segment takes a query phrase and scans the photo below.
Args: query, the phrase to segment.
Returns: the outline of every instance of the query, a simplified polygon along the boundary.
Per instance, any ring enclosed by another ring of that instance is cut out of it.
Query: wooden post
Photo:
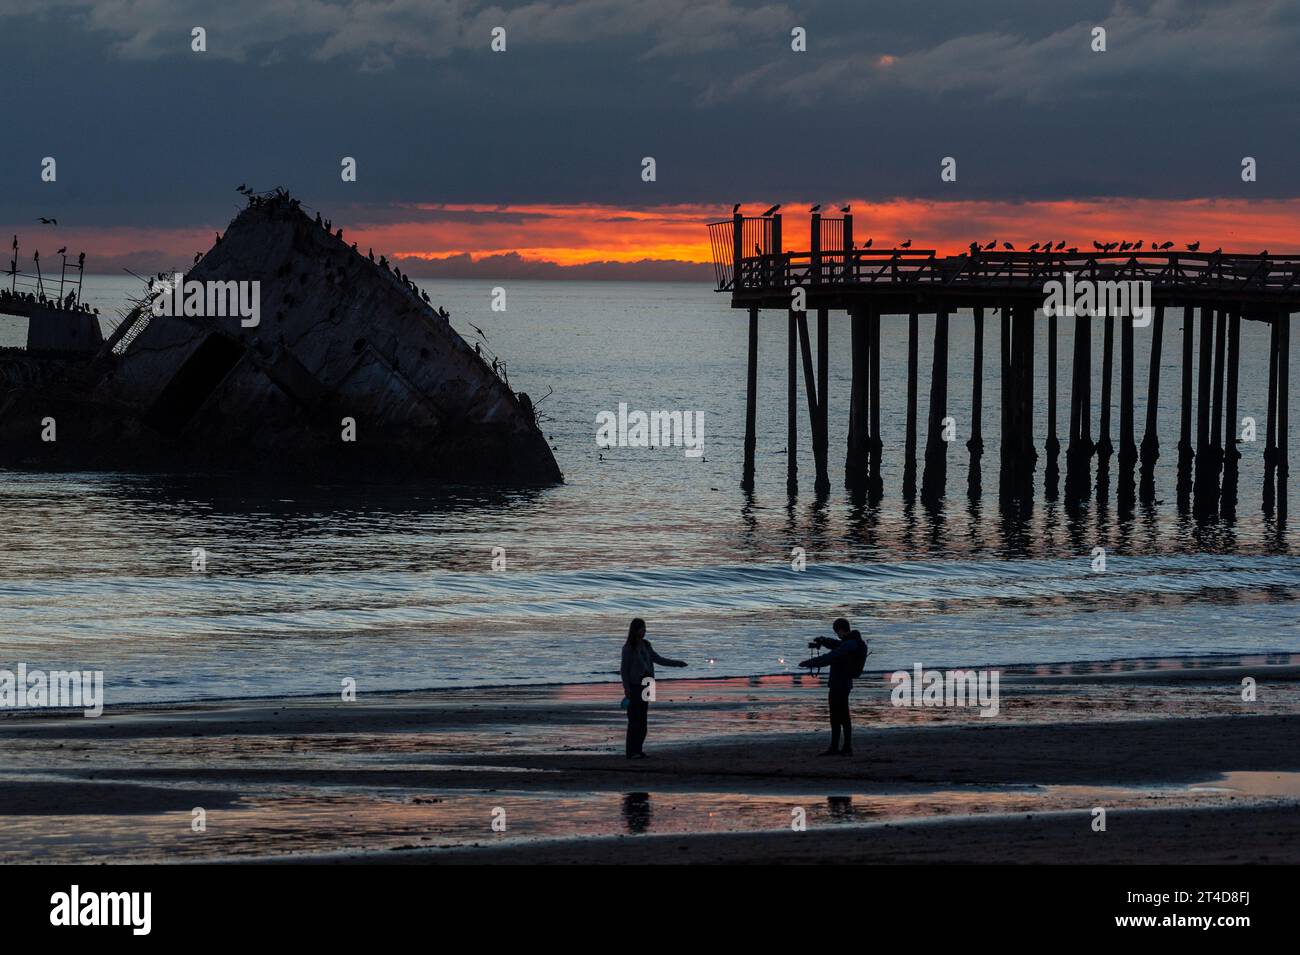
[[[1289,398],[1289,344],[1290,318],[1289,313],[1282,316],[1279,338],[1278,370],[1277,423],[1277,516],[1279,521],[1284,521],[1287,513],[1288,460]]]
[[[850,311],[852,341],[851,346],[852,375],[848,451],[845,467],[846,487],[857,492],[866,488],[866,434],[869,424],[868,393],[867,306],[855,306]]]
[[[984,448],[982,437],[982,409],[984,314],[984,307],[975,307],[974,312],[974,348],[972,378],[972,409],[971,436],[967,442],[969,454],[968,498],[977,499],[981,496],[982,488],[981,460]]]
[[[1276,430],[1278,362],[1281,323],[1284,319],[1279,315],[1273,318],[1270,324],[1270,347],[1267,410],[1266,439],[1264,457],[1265,469],[1263,483],[1263,497],[1262,506],[1265,514],[1273,514],[1276,498],[1275,476],[1277,459]]]
[[[1057,366],[1058,318],[1054,311],[1048,318],[1048,436],[1045,447],[1047,458],[1044,491],[1046,500],[1055,501],[1058,497],[1060,472],[1058,462],[1060,451],[1057,420]]]
[[[830,486],[828,474],[828,418],[829,395],[828,387],[829,335],[828,310],[823,308],[817,312],[818,344],[818,382],[817,391],[819,416],[817,426],[820,433],[820,456],[817,463],[816,492],[821,495],[829,492]]]
[[[1240,359],[1240,312],[1234,312],[1229,319],[1227,351],[1227,394],[1224,421],[1224,474],[1220,502],[1220,512],[1223,517],[1230,518],[1235,515],[1238,490],[1238,462],[1241,456],[1237,448],[1239,363]]]
[[[1011,306],[1004,301],[999,307],[1000,331],[1000,441],[999,499],[1004,504],[1011,498],[1017,472],[1018,442],[1014,440],[1012,423],[1014,419],[1015,396],[1017,392],[1012,363],[1012,337]]]
[[[742,278],[741,271],[744,254],[744,216],[737,211],[733,216],[733,269],[732,284],[733,292],[742,288]]]
[[[1114,449],[1111,439],[1111,420],[1113,376],[1114,325],[1116,317],[1107,315],[1104,320],[1103,351],[1103,367],[1101,401],[1101,412],[1097,450],[1098,461],[1096,491],[1096,499],[1100,504],[1109,500],[1110,468],[1110,460]]]
[[[1092,451],[1090,431],[1090,329],[1088,316],[1075,317],[1074,350],[1071,389],[1071,433],[1066,454],[1067,468],[1065,495],[1067,505],[1075,506],[1087,498],[1091,483],[1091,469],[1090,462]]]
[[[918,354],[919,320],[917,308],[913,306],[909,315],[906,425],[903,489],[904,499],[912,502],[916,493],[916,478],[917,462],[916,451],[917,429]]]
[[[1182,388],[1179,444],[1178,449],[1178,473],[1177,494],[1178,510],[1184,511],[1188,510],[1192,484],[1192,469],[1195,455],[1191,442],[1191,413],[1193,370],[1193,340],[1195,320],[1195,310],[1193,306],[1184,306],[1184,318],[1182,348]]]
[[[932,506],[937,505],[944,495],[946,483],[946,456],[947,444],[942,438],[943,420],[947,415],[946,406],[947,392],[949,311],[946,306],[940,306],[937,314],[932,369],[925,462],[925,468],[922,478],[922,502]]]
[[[1137,459],[1134,420],[1134,335],[1133,316],[1121,316],[1121,385],[1120,408],[1120,440],[1118,459],[1120,475],[1117,493],[1117,501],[1121,512],[1131,511],[1135,501],[1135,467]]]
[[[880,337],[881,317],[879,309],[873,308],[870,313],[868,322],[870,363],[869,362],[870,390],[869,400],[870,408],[870,431],[869,448],[870,466],[868,482],[869,497],[874,500],[879,500],[883,494],[883,478],[881,474],[882,451],[883,445],[880,430]]]
[[[744,458],[742,487],[752,490],[754,482],[755,458],[756,397],[758,346],[758,308],[749,308],[748,358],[746,412],[746,426],[744,444]]]
[[[1218,309],[1215,325],[1213,381],[1210,440],[1209,444],[1210,460],[1206,462],[1206,500],[1203,505],[1206,515],[1218,514],[1220,501],[1220,475],[1224,458],[1223,431],[1226,343],[1228,316],[1226,309]]]
[[[1021,373],[1022,412],[1021,419],[1021,475],[1019,483],[1022,510],[1027,511],[1032,507],[1034,483],[1033,479],[1037,458],[1034,435],[1034,414],[1035,314],[1034,306],[1026,304],[1021,309],[1022,368]]]
[[[823,283],[822,270],[821,239],[821,216],[819,212],[812,212],[810,222],[810,255],[811,285],[819,285]]]
[[[1199,363],[1197,391],[1196,461],[1193,495],[1193,513],[1203,515],[1206,506],[1208,471],[1212,457],[1209,445],[1210,431],[1210,404],[1212,376],[1214,315],[1212,307],[1202,307],[1199,348]]]
[[[779,287],[785,286],[785,265],[783,252],[782,231],[782,217],[780,213],[776,213],[771,218],[771,238],[772,246],[769,257],[771,265],[769,272],[769,284]]]
[[[1161,351],[1164,319],[1164,306],[1159,304],[1156,308],[1152,332],[1152,342],[1149,369],[1145,432],[1141,447],[1141,467],[1140,498],[1143,503],[1150,504],[1155,502],[1154,468],[1159,457],[1159,442],[1157,434]]]
[[[796,494],[798,487],[797,440],[798,436],[797,417],[798,396],[797,391],[797,324],[795,312],[791,309],[788,313],[787,386],[787,492],[792,495]]]
[[[806,312],[798,312],[796,317],[802,360],[804,379],[812,433],[814,461],[818,476],[817,487],[819,487],[825,470],[826,455],[820,428],[820,405],[821,397],[818,391],[814,373],[810,339]]]
[[[853,257],[853,219],[851,213],[845,213],[843,217],[843,230],[844,259],[841,280],[846,283],[851,282],[854,276]]]

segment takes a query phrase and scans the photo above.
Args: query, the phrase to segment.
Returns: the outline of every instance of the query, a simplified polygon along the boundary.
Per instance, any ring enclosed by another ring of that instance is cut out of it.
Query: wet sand
[[[1300,862],[1300,686],[1295,667],[1239,660],[1232,664],[1042,668],[1004,675],[999,716],[983,719],[972,709],[895,707],[881,678],[870,678],[854,692],[855,756],[824,757],[824,684],[808,676],[660,682],[645,762],[622,758],[623,716],[614,685],[460,689],[364,696],[357,702],[310,698],[108,708],[100,719],[25,713],[0,716],[0,742],[8,757],[0,775],[0,862],[281,861],[413,863],[750,862]],[[1258,680],[1258,700],[1242,702],[1241,678]],[[1093,831],[1096,808],[1106,809],[1106,831]]]

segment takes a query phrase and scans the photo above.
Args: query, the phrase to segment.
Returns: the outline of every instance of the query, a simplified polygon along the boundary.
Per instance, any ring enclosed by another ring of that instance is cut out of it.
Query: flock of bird
[[[1142,252],[1145,248],[1148,253],[1167,252],[1175,247],[1174,241],[1157,242],[1153,240],[1148,243],[1144,240],[1101,242],[1093,240],[1092,244],[1095,251],[1104,254],[1116,252]],[[1078,246],[1067,247],[1065,240],[1054,242],[1050,241],[1033,243],[1024,250],[1031,253],[1048,254],[1062,253],[1072,255],[1079,254]],[[999,243],[996,239],[985,243],[971,242],[968,247],[969,254],[974,255],[999,249]],[[758,218],[766,218],[774,215],[782,208],[780,203],[764,211]],[[1201,241],[1186,243],[1185,251],[1195,253],[1201,249]],[[1002,251],[1018,251],[1015,245],[1007,240],[1000,243]],[[913,244],[910,238],[892,248],[896,250],[908,250]],[[874,240],[870,238],[854,248],[866,250],[871,248]],[[822,207],[820,203],[810,207],[810,213],[819,213]],[[739,214],[742,203],[735,203],[733,207],[733,215]],[[851,206],[845,205],[839,208],[840,213],[849,214]],[[1221,247],[1208,254],[1220,256],[1223,252]],[[763,255],[760,247],[756,246],[756,255]],[[1263,250],[1258,255],[1267,256],[1269,250]]]

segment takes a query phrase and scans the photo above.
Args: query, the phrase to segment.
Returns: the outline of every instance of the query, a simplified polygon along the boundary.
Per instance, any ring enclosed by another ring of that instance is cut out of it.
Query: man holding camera
[[[813,668],[830,667],[829,684],[829,711],[831,727],[831,743],[829,749],[818,755],[838,755],[847,756],[852,754],[849,698],[854,678],[862,674],[869,649],[858,630],[853,630],[846,619],[838,618],[832,625],[838,638],[818,637],[808,645],[810,649],[825,648],[831,652],[800,662],[799,667]],[[844,746],[840,748],[841,730],[843,734]]]

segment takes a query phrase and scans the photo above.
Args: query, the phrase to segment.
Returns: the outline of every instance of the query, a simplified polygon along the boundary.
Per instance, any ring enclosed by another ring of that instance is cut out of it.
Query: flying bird
[[[53,218],[39,217],[39,223],[44,224],[57,225],[57,219]]]
[[[485,334],[482,329],[472,323],[469,323],[474,330],[486,341],[489,340]]]

